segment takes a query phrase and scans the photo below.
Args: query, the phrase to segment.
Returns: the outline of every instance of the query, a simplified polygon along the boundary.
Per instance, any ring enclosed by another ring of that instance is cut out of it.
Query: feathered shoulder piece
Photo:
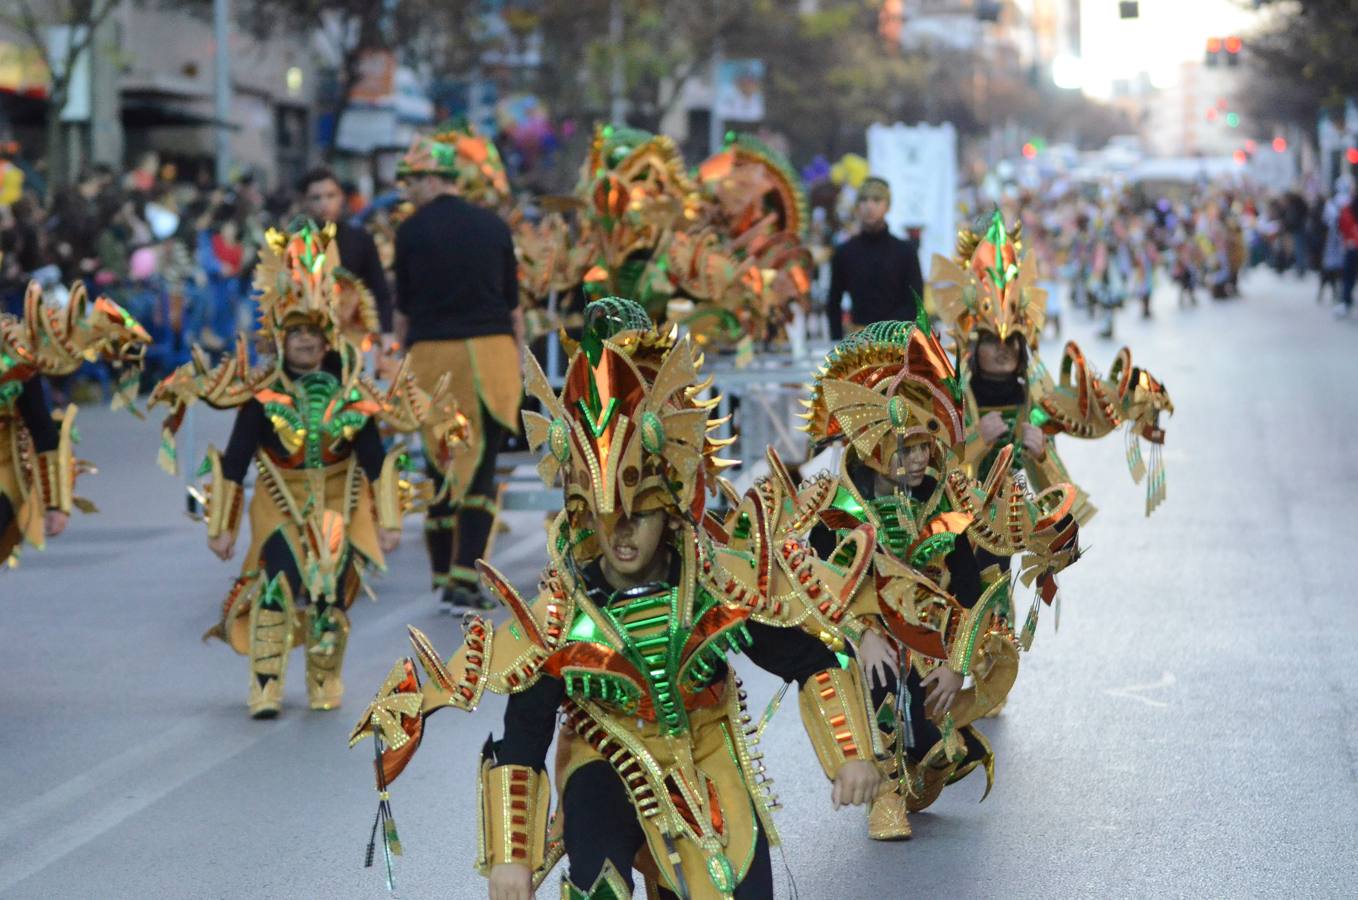
[[[1161,449],[1166,436],[1160,420],[1161,413],[1173,415],[1174,407],[1167,388],[1146,370],[1133,364],[1130,350],[1125,347],[1119,350],[1105,378],[1088,361],[1077,344],[1069,341],[1062,352],[1058,380],[1054,381],[1044,368],[1039,367],[1032,378],[1034,402],[1043,421],[1043,430],[1049,434],[1063,433],[1086,439],[1098,439],[1124,426],[1128,467],[1133,479],[1139,483],[1148,473],[1139,441],[1143,438],[1152,444],[1146,499],[1146,515],[1150,515],[1166,496],[1165,474]]]
[[[128,406],[135,395],[146,347],[152,340],[140,323],[118,304],[102,295],[91,302],[83,282],[73,284],[65,308],[45,302],[41,285],[31,280],[25,292],[23,317],[0,316],[0,382],[26,380],[36,374],[55,376],[72,374],[85,363],[103,359],[121,371],[113,407]]]

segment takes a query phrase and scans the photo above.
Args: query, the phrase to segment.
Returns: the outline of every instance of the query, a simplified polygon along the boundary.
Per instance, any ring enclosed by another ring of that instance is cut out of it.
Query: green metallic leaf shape
[[[641,416],[640,423],[640,432],[643,449],[652,454],[657,455],[663,451],[666,441],[666,437],[663,425],[659,417],[654,412],[648,411]]]

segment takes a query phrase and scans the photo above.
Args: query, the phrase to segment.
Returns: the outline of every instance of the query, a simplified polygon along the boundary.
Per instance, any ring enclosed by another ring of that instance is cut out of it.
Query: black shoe
[[[498,604],[478,589],[461,586],[452,586],[444,589],[441,601],[450,605],[463,608],[486,611],[495,609]]]

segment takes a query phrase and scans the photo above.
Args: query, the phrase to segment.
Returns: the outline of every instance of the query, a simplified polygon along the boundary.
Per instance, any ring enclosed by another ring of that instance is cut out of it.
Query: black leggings
[[[426,542],[436,587],[446,584],[450,573],[459,572],[465,577],[452,579],[472,587],[477,584],[474,568],[476,561],[484,557],[496,515],[491,507],[495,497],[495,473],[497,456],[507,431],[483,405],[481,411],[483,446],[481,459],[468,486],[463,503],[456,506],[447,500],[432,505],[427,509]],[[437,485],[443,476],[426,458],[426,471]]]
[[[9,535],[8,532],[11,527],[17,528],[15,510],[8,497],[0,495],[0,548],[4,547],[9,540],[18,537],[18,535]],[[0,554],[0,566],[5,563],[6,554]]]
[[[610,860],[631,888],[633,860],[646,843],[646,838],[623,782],[608,763],[601,760],[586,764],[572,774],[566,785],[562,805],[565,818],[564,842],[569,864],[569,881],[582,890],[589,890],[598,878],[606,860]],[[772,865],[766,836],[761,828],[757,836],[751,867],[733,894],[736,900],[766,900],[773,897]],[[662,888],[659,895],[666,900],[675,900],[677,895]],[[700,871],[685,876],[707,878],[706,872]]]

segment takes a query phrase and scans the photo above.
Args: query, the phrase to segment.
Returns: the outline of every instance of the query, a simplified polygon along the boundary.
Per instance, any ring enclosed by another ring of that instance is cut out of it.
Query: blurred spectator
[[[347,220],[345,192],[334,173],[329,168],[317,168],[306,174],[300,184],[305,214],[318,223],[335,223],[341,266],[361,280],[371,292],[377,307],[384,338],[391,335],[393,328],[392,303],[384,268],[372,235],[368,231],[353,225]]]

